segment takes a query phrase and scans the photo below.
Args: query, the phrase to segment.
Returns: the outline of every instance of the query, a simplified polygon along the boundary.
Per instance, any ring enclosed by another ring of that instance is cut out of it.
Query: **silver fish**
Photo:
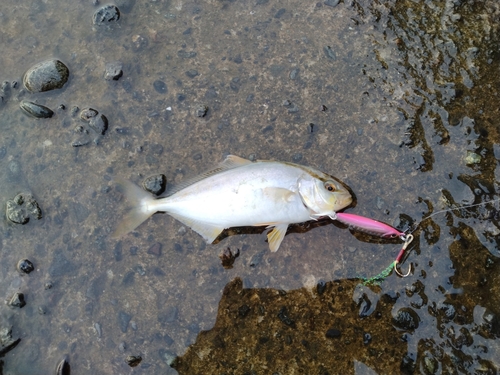
[[[114,233],[115,237],[121,236],[137,227],[150,216],[157,212],[165,212],[200,234],[208,243],[212,243],[225,228],[245,226],[265,226],[272,229],[267,235],[270,251],[277,251],[285,235],[289,224],[298,223],[330,216],[335,218],[335,212],[350,205],[352,201],[352,197],[346,188],[331,176],[312,168],[291,163],[272,161],[259,161],[253,162],[230,154],[218,167],[180,185],[169,191],[167,197],[156,199],[137,186],[127,181],[118,181],[132,207]]]

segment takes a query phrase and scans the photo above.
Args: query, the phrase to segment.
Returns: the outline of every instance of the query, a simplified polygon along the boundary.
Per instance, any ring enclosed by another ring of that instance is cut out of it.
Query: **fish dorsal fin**
[[[286,233],[288,226],[288,224],[279,224],[274,227],[274,229],[267,234],[268,241],[270,249],[272,252],[276,252],[280,246],[281,243]]]
[[[191,178],[189,178],[174,186],[168,188],[165,195],[168,196],[172,195],[181,190],[189,186],[206,178],[228,170],[240,167],[252,163],[251,161],[234,155],[228,155],[222,162],[213,169]]]
[[[196,220],[190,219],[178,214],[168,213],[173,217],[201,235],[208,243],[212,243],[220,234],[225,228],[218,227],[213,225],[202,222]]]

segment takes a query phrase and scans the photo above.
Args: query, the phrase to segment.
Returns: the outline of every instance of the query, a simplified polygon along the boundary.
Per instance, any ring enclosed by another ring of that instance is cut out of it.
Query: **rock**
[[[96,110],[91,108],[84,108],[80,113],[80,117],[82,121],[88,123],[88,127],[80,125],[75,128],[75,131],[78,135],[77,139],[72,142],[72,147],[78,147],[83,146],[89,144],[92,138],[95,144],[98,144],[100,138],[104,135],[108,128],[108,122],[107,118]]]
[[[137,356],[129,355],[126,359],[126,363],[131,367],[136,367],[142,361],[142,357],[141,356]]]
[[[149,177],[144,180],[142,184],[145,190],[155,195],[159,195],[163,193],[165,190],[167,182],[167,177],[163,174],[157,174],[159,175],[154,175]]]
[[[282,307],[278,313],[277,315],[281,322],[288,326],[292,328],[296,328],[296,326],[295,321],[288,316],[288,312],[286,308],[287,307]]]
[[[23,112],[32,117],[37,118],[50,118],[53,116],[54,112],[50,109],[48,107],[24,100],[20,103],[20,107],[23,111]]]
[[[25,300],[24,295],[23,293],[16,292],[9,301],[8,305],[13,307],[17,307],[21,308],[25,306],[26,304]]]
[[[123,73],[122,68],[123,70],[123,64],[119,61],[114,61],[116,62],[111,62],[106,64],[105,68],[105,72],[104,76],[105,80],[109,81],[111,80],[115,80],[115,81],[122,77]]]
[[[203,105],[198,105],[195,110],[195,112],[196,116],[201,118],[206,116],[207,113],[209,108],[208,107],[207,105],[201,104]]]
[[[240,255],[240,251],[238,248],[237,251],[233,253],[229,247],[227,247],[219,256],[220,260],[221,258],[222,266],[226,269],[231,269],[233,266],[235,259]]]
[[[69,70],[65,64],[58,60],[54,59],[41,62],[28,69],[23,78],[24,85],[28,91],[36,93],[37,92],[43,92],[62,88],[69,78]]]
[[[123,311],[120,311],[118,315],[118,321],[120,328],[123,333],[126,333],[128,328],[129,323],[132,317],[131,315]]]
[[[160,80],[155,80],[153,84],[155,90],[159,93],[167,93],[167,87],[165,83],[164,82]]]
[[[56,375],[70,375],[70,369],[69,360],[68,356],[64,356],[64,358],[60,361],[56,367]]]
[[[13,199],[7,201],[6,206],[6,215],[9,220],[14,223],[19,224],[26,224],[30,218],[34,218],[38,220],[42,218],[41,210],[38,204],[31,194],[19,194]]]
[[[199,75],[198,71],[194,69],[190,69],[192,70],[185,71],[187,72],[185,73],[189,78],[193,78]]]
[[[408,331],[412,331],[418,328],[420,319],[419,319],[418,315],[414,310],[410,308],[405,307],[398,310],[395,316],[392,320],[393,325],[398,328],[402,330]]]
[[[34,266],[32,262],[27,259],[22,259],[18,262],[17,267],[20,272],[28,274],[34,270]]]
[[[17,346],[17,344],[22,340],[19,338],[15,340],[12,337],[12,328],[3,328],[1,329],[0,330],[0,357],[1,359],[4,355]],[[1,371],[1,367],[0,365],[0,369]]]
[[[339,4],[340,0],[328,0],[324,1],[324,4],[328,6],[333,7],[337,6]]]
[[[108,4],[100,8],[94,13],[93,18],[93,24],[99,26],[106,25],[110,23],[117,22],[120,17],[120,11],[116,6],[112,4]]]
[[[328,338],[337,338],[341,337],[341,331],[337,329],[333,328],[329,328],[325,334],[325,336]]]

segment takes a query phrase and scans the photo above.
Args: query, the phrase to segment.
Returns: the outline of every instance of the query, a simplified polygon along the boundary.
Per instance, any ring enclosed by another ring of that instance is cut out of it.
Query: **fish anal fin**
[[[269,245],[271,252],[276,252],[279,248],[282,241],[286,233],[288,226],[288,224],[277,224],[267,235],[267,237]]]
[[[212,243],[220,234],[225,228],[223,228],[188,218],[177,214],[168,213],[173,217],[199,234],[209,243]]]

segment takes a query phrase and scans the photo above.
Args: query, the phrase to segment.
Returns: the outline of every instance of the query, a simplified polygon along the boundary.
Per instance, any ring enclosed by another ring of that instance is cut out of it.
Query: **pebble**
[[[392,320],[393,325],[398,328],[407,331],[412,331],[418,328],[419,324],[419,318],[417,313],[413,309],[405,307],[397,311],[396,315]]]
[[[340,2],[340,0],[327,0],[323,2],[325,3],[324,4],[331,7],[336,7]]]
[[[164,192],[166,188],[167,180],[166,176],[163,174],[159,174],[148,177],[144,180],[142,184],[144,189],[149,192],[155,195],[160,195]]]
[[[113,22],[117,22],[120,17],[120,11],[115,5],[109,4],[100,8],[94,13],[93,18],[93,24],[100,26],[108,24]]]
[[[225,248],[219,256],[220,260],[221,258],[222,266],[226,269],[231,269],[233,266],[235,259],[240,255],[240,251],[238,248],[237,251],[233,253],[229,247]]]
[[[119,61],[115,61],[106,64],[105,68],[104,79],[108,81],[113,80],[117,80],[122,77],[123,73],[123,63]]]
[[[16,292],[9,301],[9,306],[22,308],[23,307],[26,305],[25,299],[23,293]]]
[[[18,270],[23,273],[29,274],[30,273],[34,270],[34,266],[32,262],[27,259],[22,259],[18,262],[17,266]]]
[[[142,357],[140,356],[129,355],[126,359],[126,363],[131,367],[135,367],[140,364],[141,360],[142,362]]]
[[[295,328],[295,326],[296,328],[295,321],[288,316],[288,312],[286,308],[287,307],[282,307],[278,313],[277,315],[281,322],[290,327]]]
[[[327,57],[328,58],[334,61],[338,60],[335,52],[330,46],[325,46],[324,49],[325,54]]]
[[[118,320],[120,328],[123,333],[126,333],[128,328],[129,323],[132,317],[131,315],[123,311],[120,311],[118,315]]]
[[[201,118],[206,116],[209,109],[207,105],[201,104],[196,107],[195,112],[196,116]]]
[[[20,108],[22,109],[24,113],[32,117],[37,118],[50,118],[53,116],[54,112],[50,109],[48,107],[24,100],[20,103]]]
[[[64,357],[58,364],[56,368],[56,375],[70,375],[70,369],[69,360],[68,356],[64,356]]]
[[[155,243],[148,249],[147,253],[150,254],[154,255],[158,257],[161,255],[162,245],[159,243]]]
[[[186,74],[189,78],[194,78],[199,75],[198,71],[194,69],[193,69],[186,71],[185,75]]]
[[[333,328],[329,328],[325,334],[325,336],[328,338],[337,338],[341,337],[341,331],[339,329]]]
[[[159,93],[167,93],[167,88],[166,83],[160,80],[155,80],[153,84],[155,90]]]
[[[69,78],[69,70],[65,64],[58,60],[54,59],[55,60],[48,60],[37,64],[28,69],[23,78],[23,82],[26,89],[31,92],[44,92],[62,88]]]
[[[13,199],[7,201],[6,206],[6,215],[9,220],[14,223],[23,225],[27,223],[30,218],[34,218],[38,220],[42,218],[41,210],[38,204],[34,198],[29,194],[19,194]]]

